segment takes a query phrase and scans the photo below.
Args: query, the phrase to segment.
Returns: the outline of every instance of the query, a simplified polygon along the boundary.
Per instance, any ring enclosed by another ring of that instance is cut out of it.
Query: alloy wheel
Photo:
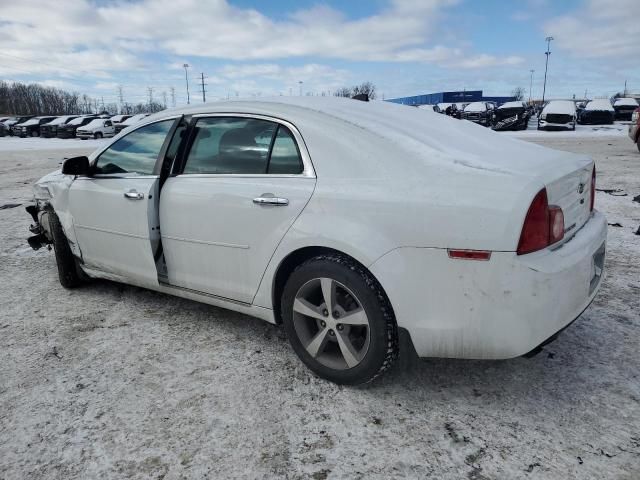
[[[351,290],[341,283],[331,278],[315,278],[302,285],[296,294],[293,306],[293,325],[297,336],[308,354],[324,366],[338,370],[350,369],[358,365],[366,355],[370,342],[370,329],[369,320],[361,302]]]

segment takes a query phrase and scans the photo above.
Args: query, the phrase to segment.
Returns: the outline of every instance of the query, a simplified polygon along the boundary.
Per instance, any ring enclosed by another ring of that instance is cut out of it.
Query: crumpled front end
[[[59,219],[72,251],[75,255],[80,256],[80,252],[76,243],[72,220],[67,208],[69,191],[73,178],[56,171],[44,176],[33,185],[34,197],[33,204],[27,206],[26,210],[30,215],[34,223],[30,225],[29,230],[34,235],[28,238],[29,244],[35,251],[53,242],[49,223],[49,216],[54,210]]]

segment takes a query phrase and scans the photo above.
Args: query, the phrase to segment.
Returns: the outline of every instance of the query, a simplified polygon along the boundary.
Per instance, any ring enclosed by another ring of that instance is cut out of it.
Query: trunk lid
[[[593,168],[593,164],[591,163],[546,184],[549,205],[559,206],[562,210],[564,215],[565,235],[560,245],[570,240],[573,236],[588,220],[591,214],[590,207],[591,184]]]

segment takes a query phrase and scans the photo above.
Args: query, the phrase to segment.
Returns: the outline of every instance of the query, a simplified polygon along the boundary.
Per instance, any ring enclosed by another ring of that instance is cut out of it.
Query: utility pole
[[[532,102],[532,89],[533,77],[535,70],[531,69],[530,72],[530,86],[529,101],[530,106]]]
[[[165,91],[162,92],[163,100],[163,104],[165,110],[167,107],[167,92]]]
[[[204,80],[205,78],[204,73],[201,73],[201,83],[202,93],[203,103],[206,103],[206,98],[205,91],[206,93]]]
[[[623,96],[626,97],[627,95],[627,80],[625,80],[624,89]]]
[[[154,88],[152,87],[148,87],[149,100],[149,104],[150,108],[153,103],[153,94]]]
[[[187,69],[189,68],[189,64],[185,63],[184,62],[183,67],[185,70],[186,91],[187,93],[187,104],[190,104],[189,85],[188,77],[188,73]]]
[[[302,96],[302,89],[303,81],[298,81],[299,85],[299,95]]]
[[[546,90],[547,72],[548,68],[549,56],[551,55],[550,46],[550,42],[555,39],[551,36],[547,36],[545,40],[547,41],[547,50],[545,53],[546,56],[545,71],[543,90],[542,102],[544,105]]]
[[[176,106],[175,92],[175,88],[172,86],[171,85],[170,89],[172,101],[172,107],[175,108]]]
[[[122,114],[123,112],[123,107],[124,103],[123,96],[123,89],[122,85],[119,85],[117,88],[119,102],[120,112],[118,113]]]
[[[104,98],[105,97],[101,96],[101,100],[102,110],[103,111],[105,110],[104,103]]]

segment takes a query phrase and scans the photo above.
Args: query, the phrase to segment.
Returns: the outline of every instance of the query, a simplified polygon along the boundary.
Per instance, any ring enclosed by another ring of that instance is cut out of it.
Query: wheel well
[[[282,260],[278,268],[274,277],[272,292],[272,303],[274,311],[274,317],[278,325],[282,323],[280,307],[280,301],[286,282],[293,271],[300,265],[309,259],[322,254],[335,253],[345,256],[358,263],[366,269],[366,267],[349,255],[337,250],[325,247],[312,246],[302,248],[292,252]]]

